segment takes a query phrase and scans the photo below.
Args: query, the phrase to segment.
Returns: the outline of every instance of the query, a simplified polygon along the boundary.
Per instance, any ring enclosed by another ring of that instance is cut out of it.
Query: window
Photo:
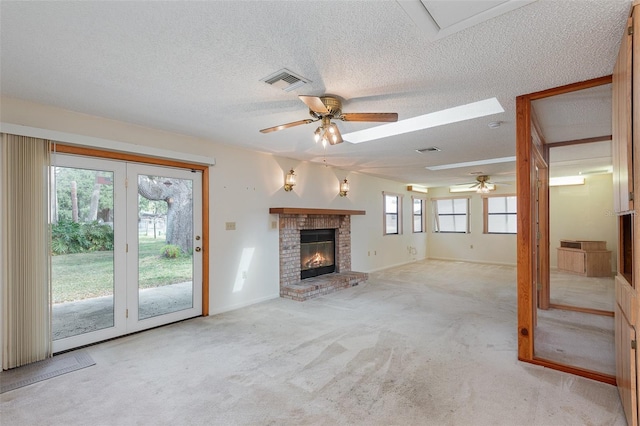
[[[383,192],[384,210],[384,235],[398,234],[402,234],[402,219],[401,221],[402,210],[401,206],[402,202],[402,196],[397,194],[387,193]]]
[[[425,232],[425,218],[424,211],[425,201],[424,199],[412,197],[413,211],[413,232],[418,233]]]
[[[469,228],[468,211],[468,198],[451,198],[443,199],[433,200],[434,219],[434,232],[439,233],[468,233]]]
[[[517,233],[517,200],[516,196],[491,196],[483,198],[484,210],[484,233],[496,233],[513,234]]]

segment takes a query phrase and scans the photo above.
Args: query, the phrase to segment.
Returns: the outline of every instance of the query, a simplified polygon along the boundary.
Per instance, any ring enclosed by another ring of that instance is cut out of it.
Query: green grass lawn
[[[53,256],[52,261],[53,303],[58,303],[113,294],[113,252],[109,251],[83,253]],[[159,256],[165,244],[164,239],[156,239],[140,237],[139,254],[139,288],[149,288],[183,282],[192,281],[192,256],[188,255],[173,259],[166,258]]]

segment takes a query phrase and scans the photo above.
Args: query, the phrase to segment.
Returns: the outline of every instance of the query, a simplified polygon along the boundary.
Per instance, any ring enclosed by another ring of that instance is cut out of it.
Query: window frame
[[[412,218],[412,233],[426,233],[426,197],[412,196],[411,210]],[[416,201],[420,201],[421,206],[421,210],[419,215],[416,215],[414,207]],[[421,230],[416,231],[415,227],[415,223],[416,216],[419,216],[420,216]]]
[[[432,233],[447,234],[470,234],[470,196],[456,196],[452,197],[432,198],[433,226]],[[438,201],[453,200],[459,200],[457,199],[466,200],[466,211],[464,214],[466,217],[465,225],[467,230],[463,231],[441,231],[439,223],[440,216],[461,216],[462,214],[453,213],[449,214],[443,214],[439,213],[437,207]]]
[[[392,235],[403,235],[402,213],[403,195],[398,193],[389,192],[383,191],[382,193],[383,213],[382,217],[383,225],[383,236]],[[396,232],[388,232],[387,227],[387,215],[396,215]],[[387,197],[396,197],[397,212],[387,212]]]
[[[483,234],[506,235],[517,235],[517,194],[491,194],[482,196],[483,208]],[[511,215],[515,216],[516,232],[489,232],[489,215],[500,215],[507,216]],[[514,197],[516,202],[516,211],[512,213],[511,212],[501,213],[489,213],[489,204],[488,199],[491,198],[500,198],[498,197],[505,198]]]

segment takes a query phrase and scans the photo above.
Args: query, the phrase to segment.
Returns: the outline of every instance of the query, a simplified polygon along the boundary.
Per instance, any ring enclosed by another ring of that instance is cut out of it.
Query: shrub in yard
[[[100,223],[96,221],[85,223],[78,223],[71,220],[61,220],[52,226],[52,242],[51,247],[53,254],[60,254],[79,253],[93,251],[98,251],[113,250],[113,229],[108,225]]]
[[[172,245],[170,244],[165,246],[164,246],[162,250],[162,257],[169,258],[179,258],[182,253],[182,251],[180,247],[176,245]]]

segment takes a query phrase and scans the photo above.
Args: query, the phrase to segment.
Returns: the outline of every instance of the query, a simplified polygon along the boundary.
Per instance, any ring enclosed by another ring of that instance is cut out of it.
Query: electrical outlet
[[[470,245],[470,249],[473,249],[473,245]]]
[[[368,256],[370,256],[370,251],[368,251]]]
[[[271,224],[271,229],[277,229],[278,226],[277,221],[272,221]]]
[[[225,229],[228,230],[236,230],[236,222],[226,222],[225,225]]]
[[[247,271],[243,271],[242,274],[242,279],[247,279]]]

